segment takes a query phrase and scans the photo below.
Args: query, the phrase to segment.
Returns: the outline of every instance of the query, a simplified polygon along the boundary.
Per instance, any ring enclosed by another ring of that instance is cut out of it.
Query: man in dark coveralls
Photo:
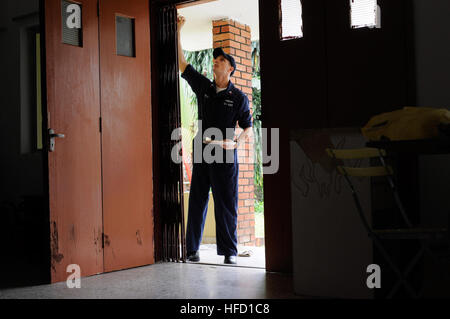
[[[208,205],[210,188],[212,188],[215,210],[217,254],[223,256],[225,264],[236,264],[237,246],[238,181],[239,173],[239,166],[237,158],[237,148],[247,137],[252,131],[252,119],[247,96],[238,89],[231,83],[230,78],[235,73],[236,65],[234,58],[224,52],[222,48],[214,49],[214,82],[197,72],[191,65],[186,62],[179,39],[178,45],[178,54],[179,66],[183,78],[188,82],[198,99],[198,109],[199,131],[194,140],[194,162],[189,201],[187,230],[186,235],[187,252],[189,261],[198,262],[200,258],[198,250],[201,242]],[[203,152],[210,142],[215,149],[211,152],[222,151],[224,160],[211,162],[204,159]],[[185,22],[185,17],[178,16],[178,39],[180,38],[180,31]],[[244,131],[236,139],[234,131],[237,122]],[[207,134],[213,128],[220,134]],[[196,160],[198,154],[202,154],[201,161]],[[217,135],[221,135],[223,139],[216,139]],[[201,143],[196,143],[200,139]]]

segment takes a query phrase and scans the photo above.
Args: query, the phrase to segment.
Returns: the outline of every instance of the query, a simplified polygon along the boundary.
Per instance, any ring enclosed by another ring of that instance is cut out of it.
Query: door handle
[[[56,145],[55,139],[58,138],[65,138],[65,135],[63,134],[57,134],[53,129],[49,129],[49,138],[50,140],[49,147],[50,145],[49,150],[50,152],[54,152],[55,150],[55,143]]]

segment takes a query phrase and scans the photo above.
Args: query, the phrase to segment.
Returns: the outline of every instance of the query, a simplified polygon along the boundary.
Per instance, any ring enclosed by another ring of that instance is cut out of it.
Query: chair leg
[[[413,269],[423,255],[426,253],[432,258],[436,265],[440,267],[443,274],[444,274],[445,278],[450,279],[450,274],[448,269],[444,268],[442,264],[433,252],[429,248],[427,244],[420,240],[421,247],[420,251],[416,255],[411,261],[403,274],[401,274],[399,281],[395,285],[390,292],[386,298],[391,299],[398,290],[402,284],[403,284],[413,298],[417,298],[423,293],[417,294],[413,288],[409,285],[405,279]]]
[[[410,294],[416,298],[417,298],[417,294],[414,290],[406,280],[405,277],[400,270],[394,263],[391,259],[389,255],[385,250],[381,242],[377,236],[373,232],[364,214],[359,198],[351,181],[348,176],[349,175],[344,175],[345,179],[350,187],[359,215],[364,227],[374,242],[376,246],[380,251],[387,262],[397,275],[399,279],[400,285],[403,284]],[[396,191],[395,185],[392,179],[388,178],[392,189],[394,191],[395,199],[405,220],[409,227],[411,227],[411,224],[406,214],[397,192]],[[384,166],[386,166],[383,158],[381,157],[382,162]],[[421,250],[420,254],[421,256],[423,252]],[[398,288],[396,288],[394,292],[395,293]],[[416,263],[418,262],[416,260],[413,265]],[[390,297],[394,294],[389,294]],[[417,259],[421,257],[418,255]]]
[[[408,290],[409,294],[413,296],[413,298],[417,298],[417,294],[411,286],[406,280],[404,276],[400,270],[391,259],[389,255],[386,251],[381,243],[381,242],[377,236],[371,236],[373,239],[376,246],[390,266],[398,276],[400,285],[403,284],[407,290]],[[391,299],[393,295],[394,294],[390,293],[387,298]]]
[[[389,176],[387,176],[388,183],[394,196],[394,199],[400,211],[403,220],[409,228],[412,228],[412,223],[408,217],[406,213],[405,209],[399,195],[396,184],[395,185],[393,177]],[[381,153],[379,158],[383,166],[387,168],[387,164],[383,156],[382,157]]]
[[[418,253],[416,255],[411,261],[402,275],[405,279],[413,269],[420,259],[424,254],[424,248],[422,247]],[[403,282],[398,281],[391,291],[388,296],[389,300],[395,294],[400,287],[402,283]],[[412,293],[413,298],[418,298],[418,294],[417,293],[413,291],[413,295]],[[411,291],[409,291],[413,288],[411,286],[408,290],[411,295]]]

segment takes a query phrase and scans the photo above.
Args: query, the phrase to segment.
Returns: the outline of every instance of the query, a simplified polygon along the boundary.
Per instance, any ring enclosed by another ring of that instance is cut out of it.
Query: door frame
[[[265,246],[266,256],[266,272],[275,272],[292,273],[292,249],[284,249],[282,256],[278,247],[292,247],[292,243],[291,236],[279,236],[277,230],[281,228],[286,229],[292,229],[292,221],[289,214],[277,215],[278,205],[273,201],[267,201],[265,197],[265,216],[269,216],[271,224],[269,228],[266,220],[265,225],[265,241],[272,244]],[[157,0],[153,0],[151,4],[151,25],[152,62],[152,76],[156,76],[158,68],[157,62],[155,58],[155,54],[157,47],[156,21],[154,17],[156,9],[161,6],[179,5],[192,6],[204,3],[204,0],[175,0],[169,1]],[[161,226],[160,221],[161,215],[159,203],[155,201],[155,243],[157,243],[157,247],[162,247],[162,239],[159,233]],[[157,113],[158,100],[157,77],[152,78],[153,104],[154,114]],[[265,178],[264,183],[264,189],[269,189],[278,188],[277,178]],[[280,156],[284,156],[288,159],[290,154],[284,150]],[[155,247],[156,260],[161,260],[160,255]],[[263,0],[259,0],[259,9],[261,12],[263,5]],[[154,156],[159,156],[158,150],[154,150]],[[290,208],[292,203],[288,202],[285,206]],[[263,48],[261,45],[261,56],[263,56]],[[260,33],[260,42],[263,38]],[[261,13],[258,18],[261,19]],[[260,81],[264,81],[262,77]],[[267,121],[266,124],[271,124]],[[285,136],[280,137],[285,139]],[[157,189],[155,184],[155,190]]]
[[[43,167],[42,166],[43,174],[43,194],[46,199],[45,202],[46,217],[45,224],[45,233],[48,234],[48,240],[46,250],[46,276],[43,281],[50,283],[51,281],[51,246],[50,235],[51,231],[50,222],[50,196],[49,163],[49,134],[47,128],[49,127],[48,122],[47,83],[47,63],[46,58],[47,54],[46,47],[46,40],[47,36],[45,30],[46,30],[45,11],[45,0],[39,0],[40,44],[40,51],[41,57],[40,61],[41,67],[41,106],[42,128],[42,143],[43,161],[42,159]]]

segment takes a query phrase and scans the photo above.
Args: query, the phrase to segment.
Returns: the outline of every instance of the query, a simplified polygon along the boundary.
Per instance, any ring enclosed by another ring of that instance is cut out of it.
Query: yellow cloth
[[[392,141],[399,140],[411,140],[435,138],[439,136],[439,124],[450,124],[450,111],[446,109],[441,109],[421,107],[405,107],[403,109],[374,116],[370,120],[365,127],[362,128],[362,133],[367,139],[375,141],[385,137]]]

